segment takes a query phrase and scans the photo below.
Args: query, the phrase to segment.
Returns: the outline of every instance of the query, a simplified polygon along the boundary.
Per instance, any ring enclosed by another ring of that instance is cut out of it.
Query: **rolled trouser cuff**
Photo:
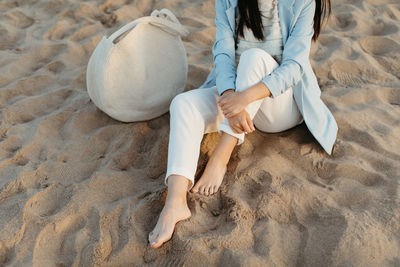
[[[218,132],[220,136],[222,135],[222,131],[227,133],[228,134],[237,138],[238,140],[238,141],[237,145],[241,145],[244,141],[244,138],[245,134],[243,133],[239,134],[234,132],[230,126],[226,122],[226,118],[224,118],[224,120],[219,124],[218,128]]]
[[[188,170],[185,168],[179,168],[169,167],[164,179],[164,183],[167,187],[168,186],[167,182],[167,178],[171,175],[179,175],[184,177],[188,179],[190,184],[189,183],[188,190],[187,189],[188,193],[192,188],[194,185],[194,177],[192,173],[193,173],[192,171]]]

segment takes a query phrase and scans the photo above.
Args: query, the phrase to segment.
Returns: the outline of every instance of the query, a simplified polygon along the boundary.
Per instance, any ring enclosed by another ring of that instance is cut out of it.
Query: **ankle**
[[[228,164],[229,160],[229,159],[227,160],[222,157],[220,157],[216,155],[213,154],[210,158],[209,161],[212,165],[213,164],[225,166]]]
[[[187,201],[186,196],[174,196],[168,197],[168,195],[165,203],[165,207],[187,207]]]

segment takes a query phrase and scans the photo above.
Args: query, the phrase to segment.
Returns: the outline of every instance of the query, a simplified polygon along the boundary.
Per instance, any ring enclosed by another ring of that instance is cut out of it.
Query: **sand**
[[[166,188],[163,181],[166,170],[169,132],[169,112],[148,122],[122,123],[108,117],[91,102],[86,90],[85,72],[89,57],[103,35],[107,36],[123,25],[156,9],[169,8],[191,32],[183,41],[188,54],[189,70],[186,91],[201,86],[212,66],[211,47],[215,39],[214,1],[208,0],[135,0],[90,1],[60,0],[19,1],[1,0],[0,6],[0,266],[317,266],[400,266],[400,4],[398,0],[334,0],[333,13],[318,42],[312,45],[311,60],[322,90],[322,98],[335,116],[340,128],[332,156],[327,155],[303,124],[282,133],[270,134],[257,131],[249,135],[243,144],[235,148],[219,193],[211,197],[189,194],[188,201],[193,217],[178,224],[171,240],[158,249],[150,249],[146,236],[154,226],[162,207]],[[203,138],[197,178],[200,174],[219,139],[218,133],[209,133]]]

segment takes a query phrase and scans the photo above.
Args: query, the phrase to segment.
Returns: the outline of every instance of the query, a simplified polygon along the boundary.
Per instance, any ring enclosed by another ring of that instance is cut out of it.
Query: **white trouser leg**
[[[191,181],[188,191],[194,186],[194,176],[196,172],[202,138],[205,133],[216,132],[218,126],[224,117],[222,111],[217,105],[217,99],[218,93],[216,87],[214,86],[210,88],[200,88],[181,93],[174,97],[170,106],[170,130],[168,152],[168,157],[167,172],[165,178],[165,184],[167,185],[169,175],[174,174],[182,175]]]
[[[188,191],[194,186],[194,177],[200,152],[200,146],[204,134],[218,131],[221,136],[223,131],[238,138],[238,145],[244,142],[244,134],[236,134],[230,127],[228,122],[217,103],[218,92],[216,86],[208,88],[200,88],[181,93],[174,97],[170,106],[170,133],[169,138],[167,171],[164,179],[166,186],[168,181],[167,178],[172,174],[177,174],[185,177],[191,181]],[[270,98],[266,98],[255,101],[249,104],[246,109],[252,119],[254,118],[254,125],[260,130],[265,130],[282,131],[292,127],[300,123],[302,119],[301,115],[298,110],[290,90],[274,99]],[[256,48],[251,48],[242,53],[237,69],[236,88],[237,91],[245,90],[257,83],[264,77],[273,71],[278,65],[276,61],[264,50]]]
[[[258,130],[269,132],[279,132],[290,128],[302,122],[302,117],[295,102],[291,88],[276,98],[267,97],[262,99],[257,100],[247,105],[246,109],[255,126]],[[275,68],[279,66],[277,62],[266,51],[259,48],[252,48],[246,50],[241,54],[237,68],[236,87],[236,91],[243,91],[253,86],[261,81],[265,76],[270,74]],[[229,125],[228,120],[224,118],[218,128],[219,134],[223,131],[239,139],[237,145],[243,144],[245,133],[238,134],[233,131]]]

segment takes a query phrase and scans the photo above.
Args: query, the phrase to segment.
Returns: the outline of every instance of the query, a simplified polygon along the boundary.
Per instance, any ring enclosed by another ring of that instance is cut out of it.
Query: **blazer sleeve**
[[[215,0],[215,11],[216,15],[215,19],[216,29],[216,39],[214,44],[212,48],[214,67],[215,67],[216,83],[217,90],[220,95],[228,89],[236,90],[235,85],[236,78],[235,59],[235,48],[234,33],[229,23],[227,15],[225,11],[226,9],[226,0]]]
[[[269,89],[273,98],[275,98],[297,83],[301,78],[304,72],[304,66],[309,63],[309,57],[312,37],[314,33],[313,24],[314,24],[315,0],[306,0],[294,25],[290,31],[283,50],[281,65],[275,69],[268,75],[261,80]]]

